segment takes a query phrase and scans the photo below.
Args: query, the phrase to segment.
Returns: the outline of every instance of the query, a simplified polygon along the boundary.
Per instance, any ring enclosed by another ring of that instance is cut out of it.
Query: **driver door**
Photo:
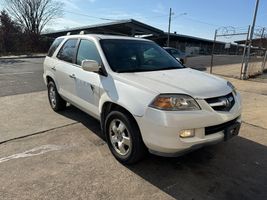
[[[84,110],[88,113],[96,117],[99,117],[99,108],[100,88],[100,84],[101,75],[95,72],[91,72],[85,71],[81,68],[81,64],[83,60],[94,60],[101,64],[101,59],[97,49],[94,42],[90,40],[86,39],[81,39],[78,48],[77,53],[76,64],[77,66],[75,70],[76,70],[75,88],[77,99],[78,97],[78,103],[82,108]]]

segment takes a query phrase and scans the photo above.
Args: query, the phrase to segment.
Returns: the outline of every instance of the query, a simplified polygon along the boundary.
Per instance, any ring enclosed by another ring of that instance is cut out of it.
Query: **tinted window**
[[[171,54],[171,49],[165,49],[167,52]]]
[[[97,49],[95,45],[92,41],[86,40],[81,40],[78,51],[77,56],[77,64],[80,65],[83,60],[94,60],[98,62],[99,64],[101,63],[101,59]]]
[[[171,54],[176,57],[179,57],[180,56],[180,52],[179,51],[175,49],[171,49]]]
[[[171,51],[173,55],[180,55],[180,52],[178,50],[174,49],[171,50]]]
[[[120,72],[129,72],[148,71],[163,70],[184,68],[180,63],[163,49],[153,42],[137,40],[118,40],[106,39],[100,41],[106,57],[113,71]]]
[[[63,40],[63,38],[58,38],[55,40],[54,41],[51,46],[48,52],[48,55],[46,56],[52,57],[55,51]]]
[[[75,54],[75,50],[77,42],[77,39],[71,39],[67,40],[67,41],[60,50],[57,56],[58,58],[67,62],[72,62],[74,58]]]

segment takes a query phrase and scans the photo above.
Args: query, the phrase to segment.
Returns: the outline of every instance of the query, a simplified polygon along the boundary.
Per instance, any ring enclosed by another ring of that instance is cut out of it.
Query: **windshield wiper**
[[[177,69],[181,69],[184,67],[165,67],[167,68],[152,69],[136,69],[120,70],[115,71],[118,73],[124,73],[139,72],[144,72],[155,71],[170,70]]]
[[[158,71],[169,70],[178,69],[182,69],[182,67],[165,67],[167,68],[162,68],[151,70],[154,71]]]

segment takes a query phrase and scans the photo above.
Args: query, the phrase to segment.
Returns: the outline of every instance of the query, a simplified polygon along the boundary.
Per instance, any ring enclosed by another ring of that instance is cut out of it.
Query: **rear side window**
[[[64,61],[72,63],[75,56],[75,52],[77,41],[79,39],[70,39],[66,41],[60,50],[57,56],[59,59]]]
[[[82,39],[80,43],[77,55],[77,64],[80,65],[83,60],[94,60],[101,64],[101,59],[97,49],[94,43],[94,42],[88,40],[84,40]]]
[[[64,39],[62,38],[58,38],[55,40],[54,41],[51,46],[48,52],[48,55],[46,56],[52,57],[55,51]]]

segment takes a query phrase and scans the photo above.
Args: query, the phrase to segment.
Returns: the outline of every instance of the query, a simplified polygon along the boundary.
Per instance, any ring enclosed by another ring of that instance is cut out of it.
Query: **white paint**
[[[33,148],[33,149],[28,150],[24,152],[16,154],[6,157],[0,158],[0,163],[15,159],[28,157],[35,156],[47,153],[51,151],[55,151],[63,149],[63,146],[53,145],[41,145],[43,146]]]
[[[6,73],[0,74],[0,76],[1,76],[8,75],[6,76],[11,75],[21,75],[28,74],[32,74],[35,72],[19,72],[15,73]]]

